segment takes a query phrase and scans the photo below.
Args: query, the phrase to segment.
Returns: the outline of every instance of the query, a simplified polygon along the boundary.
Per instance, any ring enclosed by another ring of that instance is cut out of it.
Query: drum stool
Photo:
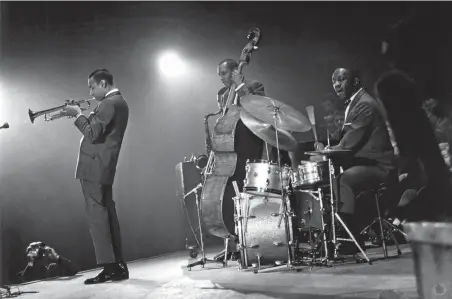
[[[405,235],[404,233],[399,230],[399,228],[394,225],[390,222],[384,217],[382,217],[382,213],[380,207],[380,201],[383,196],[389,189],[388,183],[381,183],[378,187],[370,191],[374,197],[377,211],[377,217],[367,226],[362,230],[360,234],[366,233],[370,228],[376,224],[380,225],[379,226],[380,234],[384,256],[384,260],[388,258],[388,254],[386,241],[392,238],[396,246],[397,250],[397,256],[392,256],[395,257],[400,256],[402,253],[399,247],[399,245],[394,235],[397,231]],[[382,228],[385,227],[385,229]]]

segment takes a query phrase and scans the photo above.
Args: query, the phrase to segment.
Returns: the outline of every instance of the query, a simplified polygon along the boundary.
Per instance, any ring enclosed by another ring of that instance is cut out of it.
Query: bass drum
[[[262,265],[278,264],[278,262],[286,262],[288,259],[288,250],[293,251],[292,246],[287,247],[287,242],[284,217],[280,217],[281,211],[281,199],[276,198],[258,197],[249,196],[248,200],[242,201],[242,205],[245,205],[248,217],[244,218],[241,228],[243,231],[239,235],[243,236],[240,246],[241,250],[242,262],[247,266],[243,268],[250,266],[255,267]],[[289,241],[293,242],[293,230],[291,217],[288,217],[289,235]],[[289,211],[291,211],[289,200],[287,206]]]

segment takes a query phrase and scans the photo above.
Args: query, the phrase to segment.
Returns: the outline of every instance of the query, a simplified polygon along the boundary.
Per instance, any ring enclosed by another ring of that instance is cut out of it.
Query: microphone
[[[9,125],[6,121],[0,128],[1,129],[5,129],[9,128]]]

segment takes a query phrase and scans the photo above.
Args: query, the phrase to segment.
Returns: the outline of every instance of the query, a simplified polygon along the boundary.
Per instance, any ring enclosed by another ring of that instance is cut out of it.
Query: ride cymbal
[[[264,123],[274,125],[275,121],[274,119],[275,111],[277,114],[277,127],[282,130],[300,132],[306,132],[311,129],[311,125],[307,117],[300,112],[288,105],[274,99],[268,97],[253,95],[247,95],[240,100],[241,106],[250,114]]]
[[[264,123],[246,111],[247,110],[241,109],[241,119],[245,126],[249,129],[258,137],[267,143],[277,148],[276,137],[276,129],[272,125]],[[283,150],[292,152],[296,150],[298,144],[296,140],[291,133],[287,131],[282,129],[278,129],[278,134],[279,148]]]

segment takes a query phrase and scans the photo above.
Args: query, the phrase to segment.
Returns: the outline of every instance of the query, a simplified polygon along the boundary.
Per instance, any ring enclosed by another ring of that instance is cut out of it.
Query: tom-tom
[[[334,176],[334,169],[329,167],[328,161],[313,162],[307,161],[301,161],[301,165],[299,165],[297,169],[292,171],[292,181],[291,183],[293,188],[298,189],[308,188],[310,187],[328,185],[330,182],[330,176],[329,178],[330,171]]]
[[[246,168],[246,177],[244,181],[244,190],[246,193],[258,196],[279,198],[281,194],[281,186],[286,189],[289,185],[291,169],[287,166],[282,166],[282,186],[281,183],[280,169],[277,163],[273,163],[266,160],[255,160],[251,161],[247,161]]]

